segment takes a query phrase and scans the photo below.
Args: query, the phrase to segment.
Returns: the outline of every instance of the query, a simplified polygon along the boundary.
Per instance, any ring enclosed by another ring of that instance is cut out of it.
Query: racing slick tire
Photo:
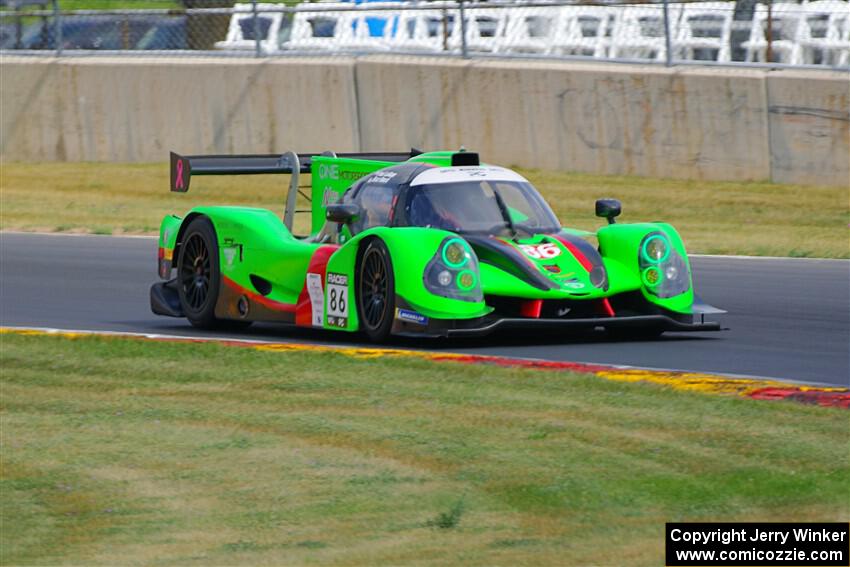
[[[180,303],[186,317],[193,326],[204,329],[220,329],[224,327],[239,326],[239,322],[223,321],[215,318],[215,308],[219,294],[220,282],[219,250],[215,230],[210,220],[201,216],[192,220],[188,226],[183,238],[178,257],[177,285]]]
[[[361,328],[373,342],[384,342],[388,337],[392,327],[395,309],[395,296],[394,277],[391,258],[386,246],[380,239],[374,238],[369,240],[359,258],[356,270],[357,311]]]

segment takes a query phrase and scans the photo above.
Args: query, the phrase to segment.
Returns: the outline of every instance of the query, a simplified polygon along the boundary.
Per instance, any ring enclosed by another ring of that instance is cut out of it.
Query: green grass
[[[590,376],[432,362],[403,358],[355,359],[336,353],[266,352],[207,344],[190,345],[93,338],[0,336],[2,462],[0,564],[168,565],[299,564],[554,564],[658,565],[663,563],[663,528],[666,521],[847,521],[850,517],[848,422],[845,410],[671,391],[654,385],[614,383]]]
[[[566,226],[594,231],[602,221],[594,216],[594,200],[610,196],[623,201],[622,222],[663,220],[676,225],[691,253],[850,258],[847,229],[850,218],[847,187],[810,187],[764,183],[690,181],[608,176],[533,170],[520,170],[539,188]],[[0,169],[0,229],[129,233],[156,233],[162,217],[201,204],[235,204],[264,207],[281,212],[289,176],[195,177],[189,194],[173,194],[168,191],[168,167],[164,164],[90,164],[68,163],[32,164],[6,163]],[[302,233],[308,229],[306,214],[297,226]]]

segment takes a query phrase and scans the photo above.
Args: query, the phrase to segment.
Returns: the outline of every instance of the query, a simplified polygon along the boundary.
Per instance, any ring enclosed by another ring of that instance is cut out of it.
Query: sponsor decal
[[[528,256],[534,259],[551,259],[560,256],[562,252],[561,248],[553,243],[543,243],[545,244],[533,245],[519,245],[519,248]]]
[[[417,324],[422,325],[428,325],[428,317],[425,316],[417,312],[403,309],[396,308],[396,318],[400,320]]]
[[[344,180],[356,180],[368,174],[368,172],[348,171],[340,171],[339,164],[319,164],[318,169],[318,174],[321,179]]]
[[[330,188],[325,188],[323,192],[322,205],[326,207],[331,204],[337,203],[340,199],[341,195],[334,190]]]
[[[326,298],[327,312],[327,324],[330,326],[344,328],[348,327],[349,308],[348,285],[348,275],[329,272],[327,275]]]
[[[184,172],[184,164],[182,159],[178,159],[176,165],[176,173],[175,188],[182,191],[186,189],[184,180],[183,176]]]
[[[570,289],[583,289],[585,286],[585,284],[581,282],[577,281],[569,281],[562,284],[566,287]]]
[[[344,180],[357,180],[363,177],[369,173],[366,172],[348,171],[344,171],[340,173],[340,178]]]
[[[232,247],[223,248],[222,252],[225,259],[225,263],[227,268],[232,268],[237,252],[236,246]]]
[[[336,180],[340,179],[339,178],[339,168],[338,164],[320,164],[318,170],[319,168],[319,178],[328,178]]]
[[[344,274],[332,273],[329,272],[327,275],[327,280],[328,284],[343,285],[348,286],[348,276]]]
[[[397,172],[387,171],[380,171],[374,175],[367,181],[370,183],[385,184],[392,180],[397,174]]]
[[[310,298],[312,315],[311,322],[314,327],[323,327],[324,297],[322,286],[322,279],[321,274],[313,273],[308,273],[306,281],[307,290]]]

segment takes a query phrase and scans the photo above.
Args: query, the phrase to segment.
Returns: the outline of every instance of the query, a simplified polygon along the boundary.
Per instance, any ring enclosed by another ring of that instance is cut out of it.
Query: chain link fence
[[[290,54],[330,55],[376,53],[398,53],[477,57],[531,57],[698,64],[765,64],[850,69],[850,10],[847,0],[758,3],[754,0],[719,2],[609,3],[514,2],[468,2],[462,1],[274,4],[257,2],[235,3],[222,0],[146,0],[144,8],[129,8],[98,10],[67,9],[68,4],[78,6],[86,0],[3,0],[0,5],[0,48],[5,52],[53,52],[60,55],[87,53],[121,53],[283,56]]]

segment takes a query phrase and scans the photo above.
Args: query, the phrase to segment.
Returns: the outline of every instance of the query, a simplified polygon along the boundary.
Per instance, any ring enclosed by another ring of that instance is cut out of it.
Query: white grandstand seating
[[[501,7],[497,2],[466,8],[466,44],[470,52],[489,52],[500,54],[581,55],[600,59],[615,58],[662,60],[666,58],[663,13],[661,4],[520,6]],[[459,53],[462,45],[458,6],[453,2],[386,2],[355,4],[348,2],[301,3],[293,14],[262,11],[285,7],[281,4],[259,4],[261,24],[261,48],[267,52],[282,50],[441,52]],[[776,2],[773,6],[771,51],[775,62],[794,64],[850,65],[850,11],[847,0],[818,0],[809,2]],[[681,2],[669,4],[672,57],[677,60],[709,60],[722,63],[731,61],[731,40],[735,2],[731,1]],[[226,39],[215,44],[220,49],[254,49],[252,5],[244,3],[235,5]],[[767,6],[757,5],[747,40],[742,44],[748,61],[765,62],[767,47]],[[290,21],[288,38],[280,45],[279,40],[286,21]],[[424,6],[416,10],[394,10],[400,7]]]
[[[331,7],[350,8],[352,4],[340,3],[320,3],[322,10],[301,10],[307,6],[317,6],[313,4],[301,4],[298,11],[293,14],[290,37],[283,47],[292,50],[325,50],[332,51],[342,49],[342,45],[350,45],[354,43],[354,28],[353,24],[356,14],[352,11],[330,11]]]
[[[402,51],[438,51],[453,50],[460,46],[460,31],[459,26],[455,26],[457,19],[457,11],[452,9],[441,10],[437,9],[430,10],[400,11],[397,29],[391,40],[391,46],[395,49]]]
[[[505,41],[507,27],[510,14],[510,9],[471,9],[466,12],[466,41],[469,51],[490,52],[497,51],[498,47]]]
[[[801,5],[793,3],[777,3],[772,6],[770,19],[772,36],[771,47],[773,61],[788,64],[800,64],[802,59],[802,47],[798,42],[801,26],[805,13]],[[767,62],[768,7],[764,5],[757,5],[753,19],[749,40],[743,43],[747,53],[747,61],[758,62]]]
[[[613,31],[616,21],[616,11],[608,7],[594,6],[563,6],[560,11],[556,33],[553,39],[553,53],[561,55],[584,55],[599,58],[607,57],[610,49]]]
[[[234,5],[235,12],[230,20],[225,40],[214,43],[216,49],[235,50],[256,49],[256,43],[253,33],[254,17],[252,4],[242,4]],[[278,47],[278,40],[283,20],[283,12],[259,12],[257,16],[257,22],[262,39],[260,46],[263,51],[268,52],[276,51]],[[278,4],[257,4],[258,11],[279,8]]]
[[[387,50],[391,48],[394,35],[398,32],[399,16],[397,12],[386,10],[376,10],[372,8],[389,7],[398,7],[398,2],[373,2],[362,6],[369,9],[364,9],[354,12],[350,12],[349,24],[352,28],[352,34],[344,33],[338,47],[344,50]],[[374,33],[373,27],[378,29],[378,33]]]
[[[674,48],[677,58],[684,59],[708,59],[720,62],[729,62],[731,58],[731,33],[734,13],[729,2],[695,2],[682,5],[681,17],[676,23],[677,32],[674,36]],[[708,53],[709,57],[697,57],[698,53],[703,55]]]
[[[800,55],[803,63],[809,64],[826,63],[836,65],[848,65],[850,61],[850,9],[847,2],[839,0],[818,0],[804,5],[805,13],[798,39],[801,49]]]
[[[662,60],[666,59],[666,43],[664,31],[663,8],[659,5],[649,5],[645,6],[630,6],[617,8],[618,12],[611,42],[610,57],[617,58],[636,58]],[[681,4],[669,5],[669,17],[671,22],[677,22],[681,15]],[[671,35],[675,31],[671,25]]]
[[[556,33],[558,28],[560,15],[560,7],[548,7],[516,8],[514,15],[510,15],[507,23],[504,40],[497,45],[494,51],[505,53],[530,53],[549,54],[553,51]]]

